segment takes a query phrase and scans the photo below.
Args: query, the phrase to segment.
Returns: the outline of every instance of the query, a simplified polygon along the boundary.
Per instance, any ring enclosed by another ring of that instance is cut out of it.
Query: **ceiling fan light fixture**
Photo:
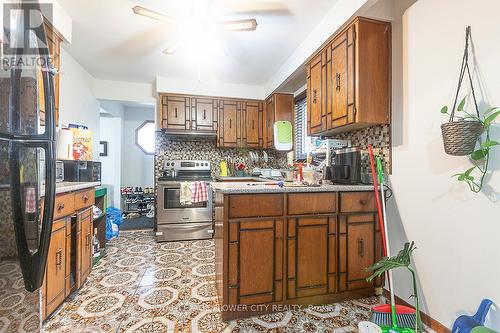
[[[223,26],[225,30],[230,31],[255,31],[257,27],[257,23],[256,19],[248,19],[244,20],[228,21],[222,23]]]
[[[173,21],[166,16],[162,14],[152,10],[137,5],[132,8],[134,13],[138,15],[139,15],[153,19],[164,22],[169,22]]]

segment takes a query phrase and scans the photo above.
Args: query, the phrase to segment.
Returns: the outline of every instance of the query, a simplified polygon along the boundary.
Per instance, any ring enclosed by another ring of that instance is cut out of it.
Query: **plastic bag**
[[[113,207],[108,207],[106,210],[106,240],[110,240],[119,235],[119,227],[122,223],[122,215],[121,211],[117,208]]]

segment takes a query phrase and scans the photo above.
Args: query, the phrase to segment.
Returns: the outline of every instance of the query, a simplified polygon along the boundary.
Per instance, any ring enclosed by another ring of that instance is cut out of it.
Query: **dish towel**
[[[192,203],[192,199],[193,195],[192,186],[193,184],[190,182],[182,182],[180,188],[180,204],[183,205],[191,205]]]
[[[207,185],[206,182],[202,181],[196,181],[193,186],[194,190],[193,191],[192,201],[193,203],[206,202],[208,199]]]

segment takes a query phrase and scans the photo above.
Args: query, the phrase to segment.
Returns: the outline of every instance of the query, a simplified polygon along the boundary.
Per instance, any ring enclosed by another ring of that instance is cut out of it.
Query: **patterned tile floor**
[[[220,317],[214,282],[214,245],[212,241],[175,242],[171,243],[156,243],[152,231],[130,231],[121,233],[120,237],[109,242],[105,256],[94,268],[86,283],[78,292],[74,293],[44,325],[43,332],[204,332],[238,332],[242,333],[259,332],[330,332],[339,333],[357,331],[357,321],[368,319],[371,306],[378,303],[377,297],[272,314],[224,323]]]

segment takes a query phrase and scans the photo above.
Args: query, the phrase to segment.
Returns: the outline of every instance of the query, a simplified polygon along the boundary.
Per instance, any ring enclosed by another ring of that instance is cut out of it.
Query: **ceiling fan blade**
[[[180,45],[181,44],[177,41],[173,43],[170,46],[163,50],[163,53],[167,55],[172,55],[179,49]]]
[[[222,25],[225,30],[230,31],[255,31],[258,25],[256,19],[246,19],[244,20],[238,20],[221,22]]]
[[[155,11],[146,8],[141,6],[134,6],[133,8],[133,12],[138,15],[139,15],[153,19],[164,22],[172,22],[173,20],[167,16]]]

